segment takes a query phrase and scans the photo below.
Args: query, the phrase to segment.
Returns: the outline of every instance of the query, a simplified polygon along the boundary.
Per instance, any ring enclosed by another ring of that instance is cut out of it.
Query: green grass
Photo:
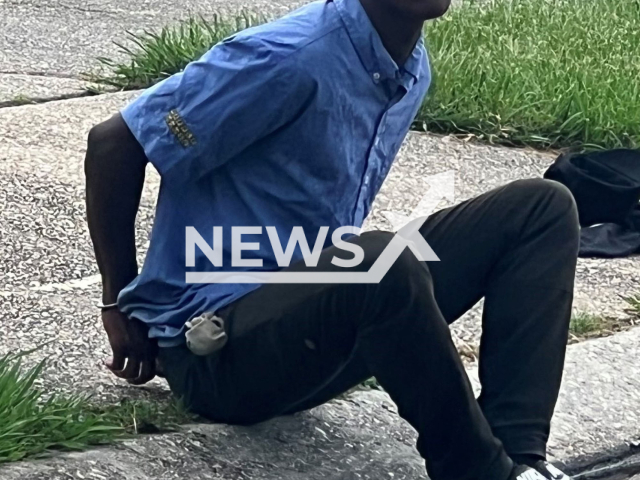
[[[610,322],[606,319],[600,316],[583,312],[577,312],[572,317],[570,321],[570,326],[569,330],[571,334],[577,337],[584,337],[599,333],[606,329]]]
[[[629,306],[629,310],[637,316],[640,316],[640,294],[622,298],[626,301]]]
[[[591,145],[605,147],[630,146],[640,144],[640,58],[637,54],[640,37],[640,0],[613,1],[609,0],[494,0],[467,3],[463,8],[453,9],[452,14],[428,27],[426,36],[433,60],[435,77],[434,88],[419,116],[431,131],[468,133],[495,140],[544,146]]]
[[[130,434],[150,434],[176,430],[180,425],[196,420],[196,416],[186,410],[180,401],[174,400],[167,401],[131,400],[126,399],[116,405],[89,406],[90,411],[101,416],[122,429],[125,435]]]
[[[77,396],[65,398],[52,394],[45,401],[43,393],[34,383],[44,367],[44,362],[26,371],[22,370],[19,356],[10,355],[0,359],[0,462],[15,461],[31,455],[37,455],[52,449],[78,450],[90,445],[101,444],[111,441],[123,431],[122,427],[111,422],[104,416],[90,411],[84,398]]]
[[[11,102],[17,105],[23,105],[31,103],[33,103],[33,100],[28,97],[24,95],[20,94],[12,98]]]
[[[81,450],[93,445],[109,443],[134,433],[154,433],[192,419],[177,402],[128,401],[114,406],[95,406],[88,397],[79,395],[65,396],[53,394],[48,396],[36,383],[44,367],[44,361],[29,369],[22,368],[21,360],[24,354],[11,354],[0,358],[0,463],[15,461],[28,457],[41,455],[54,450]]]
[[[638,325],[640,322],[640,294],[636,294],[628,297],[622,297],[624,301],[628,304],[628,313],[632,314],[632,318],[630,320],[631,325]]]
[[[266,21],[261,16],[244,13],[231,19],[214,16],[210,21],[199,18],[192,18],[178,25],[164,28],[159,32],[148,31],[139,36],[129,32],[127,34],[131,47],[120,43],[116,43],[121,55],[128,59],[122,62],[102,57],[98,59],[101,64],[109,72],[96,75],[86,75],[87,79],[97,84],[101,84],[127,90],[145,88],[184,69],[189,62],[200,57],[215,44],[241,30]],[[97,88],[92,86],[92,91]]]
[[[470,135],[499,143],[532,145],[540,147],[582,146],[613,147],[640,145],[640,56],[636,54],[640,39],[640,0],[613,1],[609,0],[468,0],[461,6],[455,7],[442,19],[427,25],[426,36],[434,71],[434,82],[429,96],[418,116],[415,128],[437,132]],[[231,20],[216,17],[212,20],[194,19],[180,25],[140,35],[129,35],[133,47],[120,45],[121,53],[127,57],[127,61],[100,60],[110,73],[94,76],[92,80],[125,89],[146,87],[182,69],[190,61],[199,57],[210,47],[235,31],[262,22],[262,17],[246,14]]]
[[[371,377],[360,384],[360,387],[367,389],[373,389],[382,390],[382,388],[375,377]]]

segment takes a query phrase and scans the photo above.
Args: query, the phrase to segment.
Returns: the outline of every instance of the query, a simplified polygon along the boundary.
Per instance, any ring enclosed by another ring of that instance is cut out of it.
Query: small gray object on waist
[[[224,320],[216,315],[212,312],[206,312],[199,316],[194,318],[186,323],[187,330],[185,334],[187,346],[192,353],[201,356],[209,355],[221,349],[226,343],[228,338],[224,329]]]

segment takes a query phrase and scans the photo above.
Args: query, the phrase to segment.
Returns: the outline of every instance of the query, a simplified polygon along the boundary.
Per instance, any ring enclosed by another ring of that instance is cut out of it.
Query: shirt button
[[[375,82],[376,80],[376,82],[380,80],[380,73],[376,72],[374,73],[373,74],[373,78]]]
[[[367,186],[369,185],[370,177],[369,175],[366,175],[364,179],[364,185]]]
[[[376,137],[374,144],[375,147],[379,147],[378,146],[380,142],[380,138],[378,137]]]

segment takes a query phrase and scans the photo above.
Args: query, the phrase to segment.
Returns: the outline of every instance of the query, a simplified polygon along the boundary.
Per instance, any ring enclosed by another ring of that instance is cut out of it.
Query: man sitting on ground
[[[191,226],[202,234],[222,226],[222,266],[213,265],[201,251],[194,254],[195,271],[232,271],[231,227],[273,226],[285,243],[294,226],[301,226],[307,238],[315,238],[324,226],[330,233],[343,226],[361,226],[430,85],[430,69],[421,36],[424,21],[444,15],[450,0],[331,0],[312,3],[277,21],[245,31],[225,40],[181,72],[150,88],[115,117],[91,129],[86,160],[88,222],[103,282],[103,321],[114,356],[108,366],[118,376],[138,385],[153,379],[159,364],[172,389],[195,412],[218,422],[249,424],[319,405],[374,375],[419,435],[417,446],[432,480],[568,479],[544,461],[550,424],[561,381],[572,300],[578,241],[577,213],[570,193],[558,183],[541,180],[518,181],[430,216],[419,230],[439,257],[441,262],[421,262],[406,248],[379,283],[313,284],[186,283],[185,230]],[[481,299],[485,298],[480,354],[481,397],[476,401],[447,327]],[[152,162],[162,179],[150,245],[141,273],[136,262],[135,223],[147,162]],[[185,323],[209,311],[223,320],[228,343],[209,355],[195,355],[185,344]],[[388,232],[368,232],[347,240],[364,251],[364,261],[352,270],[367,271],[394,237]],[[285,271],[344,272],[332,259],[345,257],[344,250],[327,245],[315,266],[306,266],[297,249],[294,264]],[[252,270],[256,260],[266,271],[280,268],[272,248],[245,251],[249,264],[238,270]]]

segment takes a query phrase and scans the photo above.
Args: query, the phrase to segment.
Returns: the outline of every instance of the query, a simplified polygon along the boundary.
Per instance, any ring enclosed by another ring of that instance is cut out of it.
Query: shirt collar
[[[418,41],[411,55],[403,67],[399,68],[384,46],[378,33],[375,29],[359,0],[327,0],[334,3],[345,25],[348,34],[365,68],[375,83],[388,79],[393,79],[408,88],[421,76],[424,51],[422,36]],[[409,73],[411,77],[403,74],[405,72]]]
[[[424,40],[421,35],[415,47],[410,56],[405,63],[404,70],[411,74],[417,81],[420,78],[423,72],[425,50],[424,45]]]

